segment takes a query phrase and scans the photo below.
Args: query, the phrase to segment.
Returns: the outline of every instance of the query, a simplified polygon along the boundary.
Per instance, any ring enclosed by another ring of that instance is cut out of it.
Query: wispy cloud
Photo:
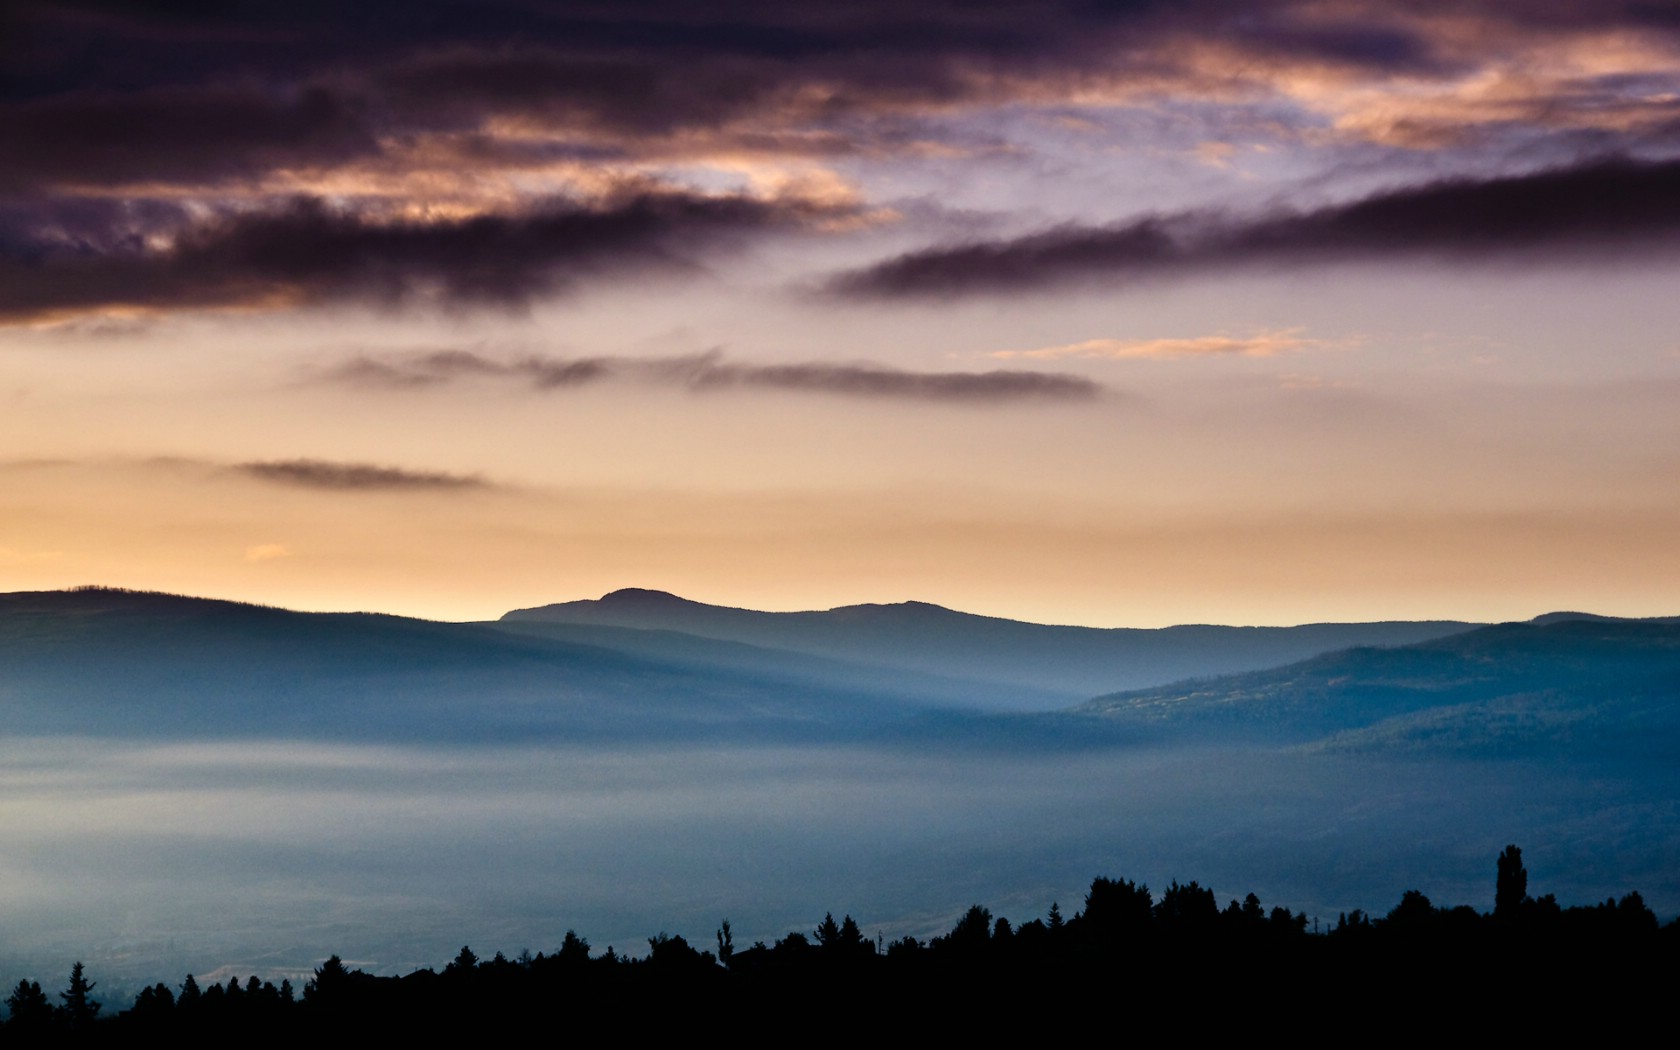
[[[273,483],[339,491],[407,491],[476,489],[497,487],[495,483],[479,475],[423,470],[362,462],[329,460],[305,457],[232,463],[208,458],[172,456],[0,460],[0,471],[69,471],[162,472],[199,480],[214,480],[237,476]],[[249,552],[285,551],[274,544],[251,547]]]
[[[55,550],[45,551],[21,551],[6,547],[0,547],[0,565],[13,566],[25,566],[57,561],[63,558],[63,552]]]
[[[246,562],[257,563],[281,559],[290,557],[292,553],[284,544],[271,544],[252,545],[246,549],[242,560]]]
[[[1003,350],[988,355],[997,358],[1052,359],[1068,358],[1169,360],[1174,358],[1232,356],[1251,357],[1270,357],[1314,347],[1329,345],[1327,341],[1308,338],[1301,334],[1303,329],[1295,328],[1240,336],[1220,334],[1186,338],[1164,338],[1148,340],[1096,339],[1069,344],[1022,350]]]
[[[990,291],[1019,291],[1098,280],[1118,284],[1242,266],[1426,257],[1507,262],[1539,262],[1577,257],[1581,252],[1608,249],[1652,255],[1680,255],[1680,161],[1646,162],[1615,158],[1575,166],[1491,179],[1453,179],[1372,195],[1349,203],[1243,219],[1213,213],[1152,216],[1107,227],[1065,226],[1028,236],[915,251],[839,276],[829,286],[839,294],[860,298],[955,296]]]
[[[454,490],[484,487],[486,482],[478,476],[414,470],[360,463],[333,462],[313,459],[288,460],[240,463],[233,470],[262,481],[337,491],[401,491]]]
[[[1037,399],[1057,400],[1086,399],[1096,396],[1102,388],[1092,380],[1065,374],[1003,370],[975,373],[957,372],[917,373],[870,365],[805,364],[770,366],[715,364],[698,371],[690,384],[698,388],[743,386],[827,393],[864,397],[884,397],[963,402],[992,402]]]
[[[778,390],[862,398],[906,399],[971,404],[1050,400],[1087,400],[1099,396],[1106,388],[1091,379],[1066,373],[1017,370],[917,372],[870,363],[824,363],[763,364],[730,362],[718,352],[645,358],[614,356],[563,358],[539,356],[500,360],[470,351],[450,350],[397,359],[358,357],[326,373],[325,381],[399,389],[429,387],[472,377],[512,379],[541,390],[571,388],[613,380],[679,388],[698,393],[734,389]]]
[[[16,323],[109,309],[160,310],[216,307],[273,307],[347,301],[519,306],[538,296],[564,292],[582,280],[611,273],[683,270],[699,265],[691,253],[749,233],[804,226],[835,215],[835,204],[797,199],[656,189],[628,193],[598,202],[557,200],[516,212],[437,220],[382,217],[303,198],[269,211],[226,214],[146,236],[68,237],[48,230],[9,247],[0,237],[0,322]]]

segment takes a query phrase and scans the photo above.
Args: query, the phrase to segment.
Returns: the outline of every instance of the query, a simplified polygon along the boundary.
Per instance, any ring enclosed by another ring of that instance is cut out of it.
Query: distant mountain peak
[[[951,612],[955,611],[935,603],[911,600],[895,603],[891,603],[891,607],[909,610],[924,611]]]
[[[973,614],[963,614],[937,604],[919,601],[909,600],[893,603],[863,603],[837,607],[829,611],[836,614],[864,615],[884,613],[929,614],[940,614],[966,616]]]
[[[1535,625],[1542,626],[1563,622],[1576,621],[1603,622],[1622,622],[1625,618],[1607,616],[1577,611],[1554,611],[1534,617],[1530,622]]]
[[[622,588],[603,595],[598,601],[603,604],[622,605],[661,605],[674,604],[691,605],[700,604],[666,591],[642,588]]]

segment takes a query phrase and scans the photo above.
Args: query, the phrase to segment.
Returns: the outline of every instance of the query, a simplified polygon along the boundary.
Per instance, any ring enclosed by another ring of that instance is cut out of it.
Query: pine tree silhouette
[[[63,1002],[59,1012],[64,1021],[72,1028],[83,1028],[95,1019],[102,1005],[89,996],[96,984],[86,979],[82,962],[78,961],[73,965],[67,990],[59,994]]]

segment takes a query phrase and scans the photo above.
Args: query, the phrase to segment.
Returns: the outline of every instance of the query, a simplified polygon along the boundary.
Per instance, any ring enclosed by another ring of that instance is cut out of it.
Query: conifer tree
[[[38,982],[22,979],[6,999],[10,1019],[6,1027],[13,1032],[38,1031],[46,1027],[52,1019],[54,1010],[51,1003]]]
[[[91,992],[96,984],[86,979],[82,962],[78,961],[73,965],[67,990],[59,994],[63,1002],[59,1012],[67,1024],[73,1028],[85,1027],[95,1019],[101,1008],[101,1004],[91,999]]]
[[[183,983],[181,993],[177,1000],[178,1006],[185,1009],[190,1009],[198,1005],[202,997],[202,992],[193,975],[189,973]]]

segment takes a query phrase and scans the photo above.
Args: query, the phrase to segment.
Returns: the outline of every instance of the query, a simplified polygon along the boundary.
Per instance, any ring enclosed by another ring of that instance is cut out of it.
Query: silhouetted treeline
[[[122,1012],[102,1011],[79,961],[55,1003],[36,981],[21,981],[6,1000],[11,1015],[0,1034],[10,1043],[122,1040],[477,1036],[556,1032],[571,1038],[682,1036],[710,1031],[730,1039],[797,1038],[863,1024],[888,1037],[928,1038],[1030,1031],[1057,1024],[1173,1025],[1180,1034],[1329,1025],[1421,1031],[1445,1024],[1492,1032],[1590,1030],[1602,1037],[1666,1006],[1680,960],[1680,918],[1663,928],[1637,892],[1592,906],[1561,907],[1551,896],[1530,897],[1520,851],[1511,845],[1497,859],[1494,911],[1439,906],[1412,889],[1384,916],[1344,913],[1315,933],[1306,915],[1264,905],[1253,893],[1222,905],[1208,887],[1174,882],[1159,894],[1126,879],[1097,878],[1074,915],[1064,918],[1060,905],[1018,925],[975,904],[942,937],[872,941],[849,914],[767,943],[738,947],[726,920],[703,950],[680,935],[658,934],[641,957],[597,951],[571,931],[554,952],[481,960],[466,946],[440,972],[427,968],[401,977],[375,977],[329,957],[300,991],[252,978],[202,986],[190,974],[179,986],[153,985]]]

